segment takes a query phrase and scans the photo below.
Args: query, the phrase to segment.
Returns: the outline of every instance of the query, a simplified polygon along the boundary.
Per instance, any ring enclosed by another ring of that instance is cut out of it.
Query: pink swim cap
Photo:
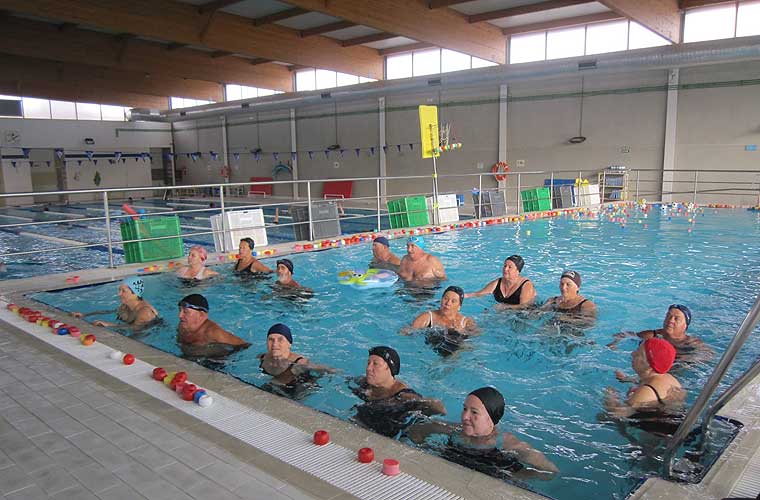
[[[203,247],[199,245],[195,245],[190,248],[190,251],[196,250],[199,252],[200,256],[203,261],[207,260],[208,255],[207,252],[204,247]]]

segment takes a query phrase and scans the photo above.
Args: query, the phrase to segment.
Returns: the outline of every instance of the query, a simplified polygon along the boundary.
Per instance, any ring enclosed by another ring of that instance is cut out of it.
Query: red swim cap
[[[666,340],[658,338],[651,338],[645,341],[644,346],[647,360],[651,368],[656,372],[662,374],[667,373],[672,366],[676,356],[676,352],[674,346]]]

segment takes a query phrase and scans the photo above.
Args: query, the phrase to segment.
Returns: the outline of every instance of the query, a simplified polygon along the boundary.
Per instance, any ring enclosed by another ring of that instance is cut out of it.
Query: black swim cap
[[[290,272],[292,275],[294,272],[294,267],[292,261],[288,259],[281,259],[276,261],[276,264],[285,266]]]
[[[505,401],[501,393],[493,387],[483,387],[473,391],[469,394],[476,397],[482,402],[494,425],[496,425],[504,415]]]
[[[400,372],[400,359],[397,351],[390,347],[384,346],[377,346],[369,349],[369,355],[374,355],[382,358],[387,364],[394,378]]]
[[[203,295],[197,294],[192,294],[185,297],[179,301],[178,306],[181,308],[188,308],[208,313],[209,311],[209,305],[207,299]]]
[[[521,272],[524,266],[524,260],[521,256],[517,255],[512,255],[505,260],[510,261],[512,261],[518,270],[518,272]]]
[[[243,242],[247,243],[250,249],[253,250],[255,245],[255,243],[253,239],[249,237],[245,237],[247,238],[243,238],[239,241],[242,243]]]
[[[293,344],[292,334],[290,328],[286,325],[282,323],[279,323],[272,325],[268,331],[267,336],[274,334],[278,334],[283,336],[287,339],[289,343]]]
[[[464,291],[461,287],[452,285],[446,288],[443,295],[444,295],[450,291],[454,292],[455,293],[459,296],[460,300],[460,306],[463,302],[464,298]]]

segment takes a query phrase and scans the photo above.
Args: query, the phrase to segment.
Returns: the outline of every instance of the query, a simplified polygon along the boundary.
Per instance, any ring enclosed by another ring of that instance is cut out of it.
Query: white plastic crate
[[[458,202],[456,194],[442,194],[438,196],[439,207],[438,212],[439,216],[437,222],[439,224],[454,222],[459,222],[459,217]],[[433,212],[433,197],[426,197],[427,206],[431,223],[435,220]]]
[[[253,239],[255,243],[255,247],[262,247],[268,245],[267,235],[265,227],[264,215],[262,209],[252,209],[254,210],[231,211],[225,213],[225,226],[224,240],[222,240],[222,215],[218,214],[211,217],[211,227],[215,231],[214,235],[215,252],[225,252],[232,251],[238,248],[240,240],[244,238],[249,237]]]
[[[579,190],[578,201],[579,206],[595,206],[600,204],[600,192],[598,184],[589,184],[587,185],[581,185]]]

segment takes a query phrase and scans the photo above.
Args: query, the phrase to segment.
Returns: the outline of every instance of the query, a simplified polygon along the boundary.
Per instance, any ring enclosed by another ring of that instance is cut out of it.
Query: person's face
[[[387,249],[388,248],[384,245],[380,243],[374,242],[372,247],[373,255],[374,257],[379,259],[384,257],[386,253]]]
[[[292,274],[288,268],[288,267],[283,264],[277,264],[277,269],[276,267],[278,278],[281,281],[288,281],[292,278]]]
[[[118,290],[118,295],[121,303],[125,303],[132,299],[136,297],[136,296],[128,286],[124,284],[120,284]]]
[[[278,334],[270,334],[267,338],[267,349],[273,358],[286,358],[290,356],[291,350],[290,351],[291,345],[285,336]]]
[[[197,265],[202,265],[203,261],[201,253],[198,249],[192,249],[188,255],[188,263],[191,267]]]
[[[239,255],[242,257],[247,257],[251,255],[252,253],[251,249],[246,241],[241,241],[239,245]]]
[[[517,267],[513,261],[509,260],[505,260],[503,267],[503,277],[507,280],[513,280],[519,276],[519,271]]]
[[[479,398],[472,395],[468,395],[464,402],[461,416],[462,432],[465,436],[475,437],[482,436],[489,436],[493,431],[495,426],[487,412],[485,407]]]
[[[456,311],[458,312],[461,308],[461,304],[459,295],[453,291],[447,291],[443,296],[441,300],[441,304],[440,309],[443,311]]]
[[[563,277],[560,281],[559,288],[562,296],[569,296],[571,297],[577,295],[579,289],[575,282],[569,278]]]
[[[207,318],[207,313],[194,309],[186,307],[179,307],[179,323],[181,328],[192,331],[197,329]]]
[[[378,386],[385,385],[393,376],[388,365],[382,357],[375,355],[369,355],[365,372],[367,384],[371,386]]]
[[[411,260],[415,260],[424,254],[424,252],[421,248],[416,245],[412,243],[407,243],[407,254],[413,259]]]
[[[684,336],[687,329],[686,318],[683,312],[675,308],[669,309],[663,322],[663,329],[670,337],[679,337]]]

